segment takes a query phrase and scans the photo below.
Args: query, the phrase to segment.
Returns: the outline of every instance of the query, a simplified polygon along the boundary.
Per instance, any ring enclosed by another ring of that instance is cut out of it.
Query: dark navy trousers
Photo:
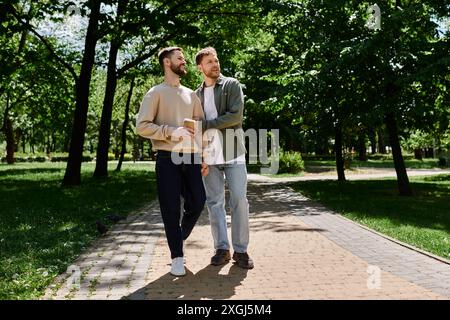
[[[158,151],[156,161],[156,170],[158,194],[160,208],[166,235],[172,258],[183,257],[183,240],[187,239],[194,227],[204,208],[206,197],[205,191],[201,174],[201,162],[198,154],[176,154],[179,160],[181,155],[184,160],[180,163],[172,160],[172,153],[168,151]],[[181,195],[184,200],[183,216],[180,225],[181,205]]]

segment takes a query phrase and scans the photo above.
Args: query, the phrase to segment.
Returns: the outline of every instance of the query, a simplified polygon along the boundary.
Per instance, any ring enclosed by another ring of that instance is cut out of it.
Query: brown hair
[[[202,49],[196,54],[195,58],[197,66],[198,65],[200,64],[204,56],[210,55],[214,55],[217,56],[217,54],[216,50],[212,47],[207,47]]]
[[[158,56],[159,63],[162,68],[164,69],[164,64],[163,62],[164,58],[170,58],[174,51],[178,50],[182,52],[184,51],[179,47],[166,47],[159,51]]]

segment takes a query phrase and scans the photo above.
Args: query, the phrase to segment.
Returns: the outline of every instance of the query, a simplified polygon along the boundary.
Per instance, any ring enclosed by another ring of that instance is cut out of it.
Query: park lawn
[[[271,175],[273,174],[263,174],[264,176],[276,178],[287,178],[304,176],[304,173],[322,173],[324,174],[335,173],[336,167],[335,160],[304,160],[305,168],[302,172],[296,173],[286,173]],[[363,170],[366,168],[391,169],[395,168],[394,164],[392,160],[370,160],[366,161],[352,160],[350,168],[345,170]],[[425,159],[421,160],[413,159],[411,160],[405,160],[405,165],[407,169],[430,169],[439,168],[437,159]],[[249,173],[253,173],[260,174],[260,167],[257,165],[247,165],[247,169]]]
[[[394,164],[393,160],[374,160],[370,159],[366,161],[352,160],[350,167],[353,168],[367,167],[370,168],[394,168]],[[406,168],[411,169],[427,169],[438,168],[438,159],[434,159],[426,158],[427,159],[419,160],[415,159],[409,160],[405,160],[405,164]],[[304,160],[306,167],[315,166],[335,167],[336,165],[335,160]]]
[[[391,237],[450,260],[450,174],[443,174],[434,176],[409,178],[414,193],[414,197],[403,197],[398,195],[396,179],[390,179],[338,182],[336,181],[314,181],[296,182],[291,185],[295,190],[312,199],[316,200],[324,205],[348,218],[367,226]]]
[[[95,163],[84,163],[82,169],[82,185],[78,187],[64,188],[60,186],[64,173],[66,163],[22,163],[11,166],[4,164],[0,165],[0,299],[36,299],[44,293],[45,289],[58,274],[65,272],[67,268],[75,259],[95,238],[99,237],[95,222],[99,219],[108,225],[112,224],[104,217],[109,214],[126,215],[143,206],[156,196],[154,164],[124,164],[120,173],[111,171],[108,179],[92,179]],[[116,165],[110,164],[110,170],[114,170]]]

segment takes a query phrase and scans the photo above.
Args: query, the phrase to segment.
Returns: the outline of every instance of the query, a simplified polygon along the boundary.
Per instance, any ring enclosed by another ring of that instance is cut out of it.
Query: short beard
[[[174,65],[171,65],[170,67],[172,71],[173,72],[179,76],[183,76],[187,74],[187,71],[181,69],[181,65],[177,67],[174,67]]]
[[[214,79],[217,79],[220,75],[220,70],[218,70],[218,74],[216,75],[215,71],[212,71],[204,74],[209,78]]]

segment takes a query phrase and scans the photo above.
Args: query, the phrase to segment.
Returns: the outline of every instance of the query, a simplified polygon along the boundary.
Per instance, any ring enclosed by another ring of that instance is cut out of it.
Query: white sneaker
[[[172,261],[171,269],[170,273],[175,276],[183,276],[186,274],[184,266],[184,261],[183,257],[179,257],[172,259]]]

